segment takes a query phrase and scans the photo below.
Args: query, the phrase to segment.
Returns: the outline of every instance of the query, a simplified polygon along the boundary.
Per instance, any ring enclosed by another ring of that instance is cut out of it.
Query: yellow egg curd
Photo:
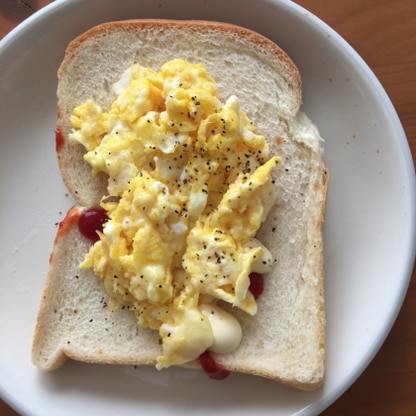
[[[91,165],[93,174],[103,172],[108,175],[108,194],[100,201],[109,218],[98,241],[91,248],[80,267],[91,268],[103,281],[109,296],[111,308],[127,307],[133,311],[140,326],[158,330],[162,341],[163,352],[157,360],[157,368],[179,365],[198,358],[207,348],[217,353],[228,353],[237,348],[243,335],[238,321],[219,306],[224,301],[254,316],[257,310],[257,303],[249,289],[251,271],[267,272],[272,266],[273,260],[268,249],[254,237],[275,202],[275,189],[271,173],[279,161],[278,157],[270,157],[268,144],[263,136],[255,133],[255,127],[241,108],[237,98],[231,95],[223,104],[219,99],[217,86],[203,64],[194,64],[178,59],[163,64],[159,72],[135,64],[128,68],[113,88],[115,98],[108,112],[90,100],[74,109],[71,121],[73,129],[69,140],[86,148],[85,160]]]

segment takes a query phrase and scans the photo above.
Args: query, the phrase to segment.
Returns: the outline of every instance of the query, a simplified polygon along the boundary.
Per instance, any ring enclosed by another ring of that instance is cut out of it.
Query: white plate
[[[261,415],[316,414],[331,404],[363,371],[383,342],[397,315],[407,288],[415,253],[415,181],[413,165],[405,135],[390,101],[374,75],[356,53],[336,33],[307,11],[288,1],[220,0],[144,0],[140,1],[120,0],[56,1],[27,20],[0,42],[0,176],[1,180],[0,321],[0,380],[1,396],[24,415],[99,415],[174,414]],[[322,389],[309,393],[296,391],[266,380],[236,374],[221,382],[211,381],[201,374],[176,369],[160,372],[148,367],[142,371],[131,368],[70,363],[55,373],[41,374],[30,363],[31,339],[57,223],[72,203],[60,179],[54,147],[56,71],[68,42],[86,29],[103,21],[146,17],[217,20],[232,22],[251,28],[267,36],[283,47],[299,66],[304,80],[304,110],[318,125],[325,140],[326,156],[331,178],[325,227],[328,355],[326,383]]]

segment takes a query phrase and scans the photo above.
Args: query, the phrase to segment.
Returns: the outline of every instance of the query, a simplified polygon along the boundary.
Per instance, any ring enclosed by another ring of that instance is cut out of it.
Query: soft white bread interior
[[[317,129],[301,111],[301,80],[296,66],[278,46],[261,36],[248,30],[227,24],[190,21],[129,21],[110,23],[93,28],[70,44],[59,72],[58,99],[58,129],[65,140],[58,153],[59,163],[65,183],[79,205],[86,206],[96,205],[105,193],[107,179],[103,176],[92,179],[90,167],[83,161],[84,147],[69,143],[67,138],[71,128],[69,118],[75,106],[90,98],[106,109],[114,98],[111,86],[133,62],[157,69],[168,60],[180,58],[193,62],[203,62],[219,87],[221,101],[234,94],[238,97],[242,107],[257,127],[257,132],[267,137],[273,154],[281,155],[282,162],[274,173],[277,190],[277,204],[256,236],[268,247],[277,261],[272,272],[265,277],[265,289],[258,301],[258,314],[252,317],[231,308],[233,314],[241,321],[244,336],[240,346],[231,354],[215,356],[216,362],[226,369],[263,376],[305,390],[315,389],[323,383],[325,364],[325,318],[322,223],[324,218],[327,187],[327,174],[323,157],[322,140]],[[67,357],[89,362],[133,364],[151,364],[160,353],[157,333],[137,328],[133,315],[125,310],[110,312],[106,307],[106,294],[99,278],[77,268],[90,244],[80,236],[73,220],[83,208],[74,208],[61,226],[56,239],[33,343],[32,360],[41,370],[51,370],[62,364]]]

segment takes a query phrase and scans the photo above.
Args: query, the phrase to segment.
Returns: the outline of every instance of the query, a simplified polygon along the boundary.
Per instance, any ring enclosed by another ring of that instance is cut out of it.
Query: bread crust
[[[58,79],[66,71],[68,64],[74,57],[78,49],[83,46],[84,42],[93,38],[116,31],[135,32],[146,30],[155,30],[188,32],[197,34],[215,32],[241,39],[245,42],[256,45],[266,53],[273,55],[287,67],[287,72],[293,74],[294,87],[297,91],[298,95],[298,106],[300,106],[301,100],[302,83],[300,75],[296,66],[290,57],[277,45],[267,38],[252,30],[228,23],[198,20],[176,20],[154,19],[134,19],[130,20],[117,21],[101,24],[94,27],[73,40],[66,49],[65,57],[58,71]]]
[[[300,112],[302,89],[301,77],[296,66],[284,51],[268,39],[248,29],[225,23],[199,21],[131,20],[103,24],[89,30],[70,43],[58,72],[58,130],[62,133],[64,140],[57,153],[62,176],[69,191],[80,206],[72,209],[57,234],[33,343],[32,360],[41,370],[51,370],[60,366],[68,358],[86,362],[128,364],[154,364],[161,350],[156,335],[145,330],[131,330],[136,334],[126,341],[130,348],[121,354],[111,346],[114,333],[104,338],[100,348],[84,348],[82,342],[66,344],[65,334],[55,336],[52,331],[59,332],[59,322],[51,317],[54,308],[68,309],[68,300],[64,297],[53,307],[50,294],[60,285],[65,286],[70,275],[76,273],[85,281],[92,278],[76,270],[88,245],[77,230],[75,218],[82,212],[82,206],[96,206],[106,191],[107,179],[104,175],[91,179],[90,169],[83,159],[85,151],[81,145],[70,144],[68,140],[70,129],[69,117],[78,101],[71,101],[74,87],[81,84],[80,77],[85,74],[88,83],[95,71],[79,71],[74,77],[74,72],[79,62],[85,63],[86,50],[97,52],[98,66],[102,61],[96,45],[105,46],[112,53],[111,43],[116,34],[136,40],[154,33],[178,36],[180,40],[192,36],[206,39],[207,45],[213,37],[221,38],[229,50],[244,54],[243,45],[251,61],[264,63],[264,79],[275,83],[266,87],[267,93],[275,87],[278,91],[277,96],[263,94],[258,102],[250,101],[253,85],[234,92],[238,97],[242,96],[253,115],[249,114],[269,141],[272,153],[281,156],[283,163],[275,174],[278,197],[276,206],[259,232],[260,238],[279,260],[264,293],[259,300],[259,313],[251,319],[238,311],[232,311],[243,324],[243,331],[246,335],[237,352],[224,356],[217,356],[216,360],[220,366],[229,370],[265,377],[302,390],[314,390],[323,384],[325,369],[325,308],[323,274],[323,247],[322,224],[324,220],[328,179],[319,133],[310,121]],[[92,289],[96,300],[107,294],[97,278]],[[131,329],[131,319],[124,313],[116,318]],[[93,319],[99,319],[103,312],[86,306],[88,313],[96,313]],[[129,58],[122,62],[120,73],[134,60]],[[285,74],[276,80],[269,74],[279,70]],[[224,91],[228,94],[227,86],[231,76],[225,74]],[[273,332],[268,327],[267,320],[275,320]],[[202,54],[204,63],[209,63],[209,55]],[[70,261],[64,261],[70,251],[73,255]],[[232,93],[239,86],[231,83]],[[298,333],[293,329],[295,325],[300,327]],[[261,99],[265,104],[258,110]],[[70,316],[68,326],[75,319]],[[70,248],[77,245],[73,254]],[[119,74],[114,74],[115,81]]]

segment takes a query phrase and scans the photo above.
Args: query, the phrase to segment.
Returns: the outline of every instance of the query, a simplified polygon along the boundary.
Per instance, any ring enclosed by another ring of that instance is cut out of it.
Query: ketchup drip
[[[65,142],[64,138],[60,130],[58,129],[56,130],[55,131],[55,140],[56,152],[59,152],[63,146]]]
[[[222,380],[229,376],[230,372],[227,370],[221,369],[216,363],[213,357],[210,352],[207,350],[199,356],[199,361],[201,366],[204,371],[210,378],[218,380]]]
[[[263,276],[259,273],[253,272],[249,274],[250,281],[249,290],[253,295],[255,299],[259,299],[257,298],[263,293],[264,287],[264,281]]]
[[[79,230],[83,236],[89,239],[94,243],[99,240],[99,236],[97,232],[102,232],[104,224],[108,219],[107,212],[101,208],[97,207],[95,208],[91,208],[87,210],[83,211],[79,218],[78,222],[78,226]]]

